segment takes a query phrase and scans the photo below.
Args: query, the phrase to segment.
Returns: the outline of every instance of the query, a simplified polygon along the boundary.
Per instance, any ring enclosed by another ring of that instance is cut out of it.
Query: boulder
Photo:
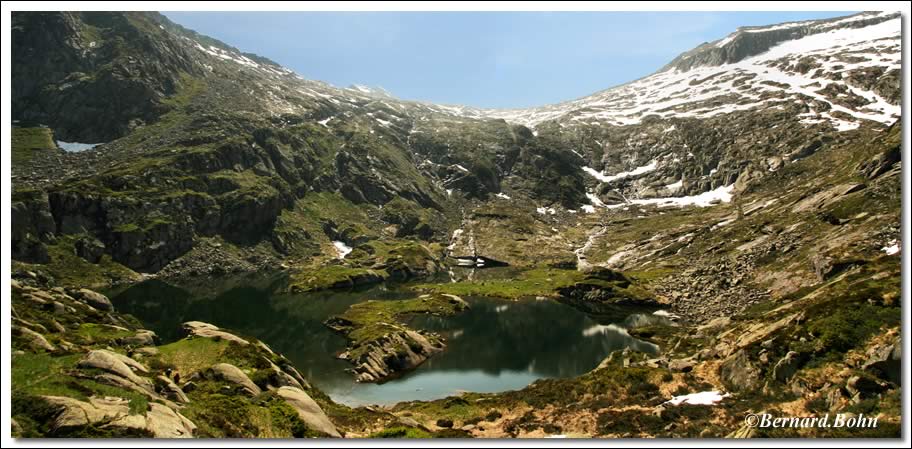
[[[138,362],[128,357],[105,350],[91,350],[83,359],[78,362],[77,366],[80,368],[98,369],[114,375],[140,387],[145,390],[151,391],[151,383],[148,379],[138,376],[134,371],[148,373],[148,369]]]
[[[105,245],[97,239],[90,237],[84,237],[77,240],[74,245],[76,255],[91,263],[95,264],[99,262],[105,250]]]
[[[805,358],[795,351],[789,351],[786,355],[779,360],[775,365],[772,372],[773,378],[780,382],[787,382],[798,370],[803,364]]]
[[[58,348],[52,344],[41,334],[25,327],[21,326],[13,326],[11,328],[13,335],[17,335],[28,341],[29,346],[33,348],[48,351],[54,351]]]
[[[181,403],[189,403],[190,401],[182,389],[178,386],[169,378],[163,375],[158,375],[155,379],[156,389],[161,395],[173,401]]]
[[[897,163],[901,160],[901,150],[900,146],[896,146],[876,155],[870,159],[861,163],[857,168],[860,174],[866,178],[873,179],[881,175],[889,170]]]
[[[901,381],[902,370],[901,367],[901,355],[902,350],[901,341],[898,337],[893,343],[889,343],[872,348],[868,353],[869,357],[863,365],[862,369],[867,372],[882,379],[887,380],[895,384],[899,385]]]
[[[668,364],[668,368],[673,371],[678,371],[686,373],[692,371],[696,363],[693,359],[689,358],[687,359],[679,359],[671,360]]]
[[[298,388],[303,390],[306,387],[297,378],[284,371],[279,367],[266,358],[263,359],[270,364],[273,374],[270,378],[270,383],[280,387],[286,386]]]
[[[113,306],[110,300],[106,296],[94,291],[83,288],[77,291],[75,295],[76,297],[96,309],[104,311],[113,311]]]
[[[735,391],[751,390],[760,386],[761,378],[761,374],[760,370],[750,359],[746,351],[740,350],[723,361],[719,369],[719,374],[724,385],[729,389]]]
[[[149,357],[158,355],[160,352],[158,348],[153,346],[144,346],[146,347],[141,347],[135,350],[134,353],[143,356]]]
[[[183,322],[182,329],[188,335],[231,341],[244,345],[250,344],[247,340],[225,331],[211,324],[198,321]]]
[[[153,331],[147,330],[140,330],[132,336],[126,337],[123,339],[123,343],[128,345],[137,346],[143,346],[150,347],[155,345],[155,340],[157,339],[157,335]]]
[[[211,367],[207,370],[207,374],[213,378],[219,380],[239,386],[248,396],[255,396],[261,394],[262,390],[255,384],[251,380],[242,370],[233,365],[225,363],[219,363]]]
[[[164,405],[150,402],[148,410],[143,414],[131,415],[128,400],[117,397],[107,397],[103,398],[91,397],[86,402],[67,397],[44,396],[43,399],[53,407],[57,408],[58,412],[51,424],[52,433],[59,433],[87,426],[97,426],[103,429],[120,430],[132,436],[146,435],[156,438],[191,438],[196,430],[196,425],[178,412]]]
[[[283,386],[276,390],[276,394],[284,400],[293,408],[294,408],[303,422],[311,429],[316,430],[332,437],[341,437],[340,433],[319,406],[307,393],[300,389],[295,387]]]
[[[853,376],[846,382],[846,389],[853,397],[857,397],[861,399],[865,399],[873,397],[887,390],[889,386],[883,382],[864,376]]]
[[[196,429],[195,424],[178,412],[166,406],[155,403],[150,403],[150,409],[145,416],[145,429],[151,433],[156,438],[188,438],[192,437]]]
[[[470,308],[469,304],[462,298],[456,295],[448,294],[442,294],[442,296],[447,297],[451,303],[456,305],[457,311],[461,311]]]

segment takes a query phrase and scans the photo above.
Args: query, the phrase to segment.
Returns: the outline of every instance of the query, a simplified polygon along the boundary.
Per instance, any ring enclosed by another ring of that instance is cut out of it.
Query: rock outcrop
[[[309,395],[299,388],[287,386],[282,386],[276,390],[276,394],[294,408],[298,415],[309,427],[332,437],[341,437],[340,433],[319,406]]]
[[[58,410],[51,427],[53,433],[63,435],[90,426],[97,426],[102,430],[111,431],[116,436],[167,438],[192,438],[197,427],[179,412],[160,404],[150,402],[148,411],[138,414],[131,414],[128,401],[121,398],[109,397],[102,398],[90,397],[86,402],[67,397],[53,396],[45,396],[41,398]]]

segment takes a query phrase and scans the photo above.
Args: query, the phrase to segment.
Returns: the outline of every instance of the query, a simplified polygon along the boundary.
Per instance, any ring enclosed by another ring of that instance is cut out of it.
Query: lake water
[[[303,294],[274,294],[277,284],[226,288],[222,294],[207,297],[152,279],[111,296],[116,308],[137,317],[168,343],[179,338],[180,323],[191,320],[203,321],[259,338],[290,359],[306,378],[337,401],[348,405],[391,404],[402,401],[437,399],[465,391],[492,392],[520,389],[538,379],[576,376],[594,369],[610,352],[627,347],[646,352],[658,352],[656,345],[630,337],[624,328],[631,324],[662,320],[650,314],[619,311],[615,314],[593,318],[569,306],[553,300],[534,300],[511,301],[481,297],[466,297],[471,309],[452,317],[414,316],[407,320],[410,326],[439,332],[446,338],[447,348],[411,372],[382,384],[356,383],[346,369],[352,365],[334,357],[346,347],[346,340],[322,324],[329,316],[342,313],[352,304],[370,299],[401,299],[416,295],[403,287],[378,286],[362,291],[334,291]]]

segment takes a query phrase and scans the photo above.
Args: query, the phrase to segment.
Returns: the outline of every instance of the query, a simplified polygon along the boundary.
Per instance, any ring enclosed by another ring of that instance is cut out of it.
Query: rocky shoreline
[[[354,305],[341,315],[329,318],[324,324],[349,339],[349,347],[337,357],[355,365],[351,370],[358,382],[382,382],[412,370],[429,358],[445,349],[445,342],[441,336],[431,332],[411,329],[398,321],[405,315],[416,314],[453,315],[470,307],[461,297],[445,294],[425,294],[409,300],[369,301]]]

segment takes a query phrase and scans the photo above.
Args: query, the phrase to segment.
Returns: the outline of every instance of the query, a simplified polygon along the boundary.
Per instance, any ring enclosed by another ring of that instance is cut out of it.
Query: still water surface
[[[612,351],[627,347],[646,352],[655,352],[659,349],[653,344],[636,339],[627,334],[625,327],[634,322],[653,321],[662,319],[646,313],[620,312],[595,319],[567,305],[551,300],[508,301],[483,297],[466,297],[472,308],[456,316],[440,317],[421,315],[407,319],[410,326],[439,332],[447,339],[447,349],[404,376],[381,384],[359,384],[346,369],[351,365],[333,357],[345,349],[346,340],[322,324],[329,316],[343,312],[353,304],[370,299],[402,299],[415,295],[402,286],[388,287],[383,285],[357,292],[337,291],[300,294],[275,293],[275,286],[239,286],[227,289],[217,296],[202,297],[187,290],[152,279],[112,296],[115,307],[140,319],[166,342],[179,339],[180,323],[191,320],[203,321],[259,338],[290,359],[306,378],[337,401],[349,405],[390,404],[402,401],[437,399],[464,391],[493,392],[519,389],[538,379],[577,376],[594,368]]]

